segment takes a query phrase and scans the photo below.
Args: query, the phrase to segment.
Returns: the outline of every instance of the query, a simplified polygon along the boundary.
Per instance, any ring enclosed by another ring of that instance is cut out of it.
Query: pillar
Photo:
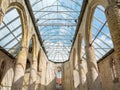
[[[80,86],[80,81],[79,70],[78,57],[77,53],[77,49],[74,48],[73,51],[73,73],[74,85],[74,89],[72,90],[79,90]]]
[[[71,82],[70,86],[71,84],[71,89],[69,90],[73,90],[74,86],[74,82],[73,73],[73,61],[72,59],[69,63],[70,69],[70,84]],[[65,80],[65,79],[64,78],[64,80]]]
[[[37,58],[33,58],[31,62],[30,73],[29,81],[29,85],[28,90],[35,90],[36,83],[37,77]]]
[[[101,87],[100,80],[98,72],[97,61],[95,57],[94,48],[93,49],[92,45],[87,44],[85,48],[86,50],[87,64],[88,70],[87,77],[88,83],[87,87],[88,85],[88,90],[101,90]]]
[[[42,68],[41,72],[42,70],[41,75],[41,85],[40,90],[45,90],[46,88],[46,67],[47,69],[46,63],[47,63],[44,59],[43,57],[41,60],[41,70]]]
[[[85,67],[83,63],[84,63],[83,59],[82,58],[79,62],[81,63],[79,63],[79,67],[80,79],[80,90],[87,90],[87,81],[86,74]]]
[[[28,52],[28,48],[24,47],[23,46],[19,52],[18,56],[15,67],[15,73],[12,87],[13,89],[11,90],[22,90],[22,88],[24,76],[26,66],[27,56]]]
[[[108,23],[108,24],[110,31],[113,43],[115,52],[114,56],[115,54],[115,57],[114,58],[116,63],[117,75],[117,76],[120,81],[120,0],[118,4],[117,2],[112,4],[107,7],[105,11]]]
[[[87,90],[87,84],[86,73],[83,59],[82,58],[82,36],[81,33],[78,37],[78,44],[76,45],[78,45],[77,49],[78,47],[78,66],[79,70],[80,82],[80,90]]]

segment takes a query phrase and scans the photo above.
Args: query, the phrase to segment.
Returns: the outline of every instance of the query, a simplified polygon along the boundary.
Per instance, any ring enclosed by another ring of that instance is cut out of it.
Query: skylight
[[[53,61],[54,62],[64,62],[68,60],[73,40],[73,39],[75,32],[78,20],[78,16],[80,15],[80,12],[82,4],[82,0],[30,0],[31,6],[32,6],[32,10],[36,20],[36,23],[39,29],[39,32],[41,36],[43,43],[43,47],[44,47],[49,60]]]
[[[31,5],[34,16],[35,16],[36,24],[38,26],[40,35],[42,39],[42,45],[45,49],[48,59],[54,62],[64,62],[68,60],[75,32],[77,23],[78,23],[78,17],[80,14],[82,3],[84,1],[80,0],[30,0]],[[6,49],[9,53],[15,57],[16,57],[19,51],[19,49],[21,46],[22,31],[20,19],[19,15],[16,9],[11,9],[4,16],[2,24],[0,26],[0,46],[3,48],[0,48],[1,49]],[[109,30],[108,23],[107,25],[107,20],[105,16],[104,9],[103,7],[99,5],[99,6],[96,7],[93,17],[92,24],[91,23],[92,31],[92,43],[91,43],[95,49],[95,51],[96,59],[99,60],[114,47],[113,44]],[[85,42],[83,38],[82,45],[82,57],[85,58],[86,58],[85,46]]]

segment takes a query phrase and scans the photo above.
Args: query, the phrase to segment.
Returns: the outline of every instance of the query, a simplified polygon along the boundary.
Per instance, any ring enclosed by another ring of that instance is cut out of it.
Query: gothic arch
[[[106,0],[105,2],[101,0],[98,1],[96,0],[93,1],[92,0],[88,7],[90,9],[88,10],[87,11],[87,15],[86,13],[87,17],[86,15],[87,18],[85,24],[85,42],[86,42],[90,43],[92,38],[91,33],[92,29],[91,31],[91,25],[94,13],[95,10],[98,5],[100,5],[104,7],[104,8],[108,6],[108,1]]]
[[[30,40],[32,41],[32,49],[33,59],[37,59],[38,57],[39,51],[38,53],[37,46],[37,41],[35,40],[37,40],[35,35],[34,34],[32,35]],[[29,42],[30,42],[30,41],[29,40]]]
[[[100,59],[108,52],[113,48],[113,46],[110,33],[109,33],[110,31],[108,25],[107,27],[107,22],[106,18],[107,19],[105,15],[105,7],[107,7],[107,4],[103,4],[102,2],[93,2],[95,1],[91,2],[89,6],[88,7],[89,9],[87,13],[87,19],[85,25],[85,42],[86,46],[93,46],[95,50],[96,59],[98,60]],[[99,15],[100,13],[100,17]]]
[[[31,58],[32,58],[30,62],[31,62],[30,65],[30,71],[29,82],[28,89],[35,90],[35,86],[37,78],[38,62],[38,54],[37,45],[36,36],[33,34],[29,42],[29,47],[31,48],[31,52],[32,56]]]
[[[11,9],[14,8],[18,11],[20,18],[22,26],[22,44],[21,42],[22,46],[23,47],[27,47],[28,45],[28,26],[27,19],[28,21],[27,16],[25,9],[25,7],[19,2],[15,2],[11,1],[11,4],[9,0],[5,0],[1,2],[1,10],[4,15],[2,16],[1,17],[1,22],[3,18],[6,12],[7,12]],[[4,4],[5,4],[5,5],[4,6]]]

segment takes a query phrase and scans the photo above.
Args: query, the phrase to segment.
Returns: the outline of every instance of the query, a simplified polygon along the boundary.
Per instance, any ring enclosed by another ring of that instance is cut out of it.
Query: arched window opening
[[[29,50],[28,55],[26,65],[26,72],[30,72],[31,60],[32,62],[33,56],[33,52],[32,54],[33,50],[33,46],[32,48],[33,44],[32,46],[32,40],[30,40],[29,44],[29,48],[28,52]]]
[[[18,53],[21,46],[22,31],[20,17],[16,9],[14,8],[13,8],[7,12],[4,17],[1,25],[0,26],[0,45],[2,48],[0,48],[1,49],[3,48],[11,54],[12,55],[15,57],[16,57]]]
[[[26,67],[25,73],[29,73],[30,71],[30,60],[28,59],[27,58]]]
[[[107,53],[112,49],[113,49],[113,43],[111,39],[111,35],[110,34],[108,25],[104,10],[104,8],[102,6],[98,5],[95,10],[93,17],[92,24],[92,41],[91,43],[95,49],[95,53],[97,61],[99,60]]]
[[[62,88],[62,71],[60,67],[58,67],[58,69],[56,73],[56,89],[58,90]]]

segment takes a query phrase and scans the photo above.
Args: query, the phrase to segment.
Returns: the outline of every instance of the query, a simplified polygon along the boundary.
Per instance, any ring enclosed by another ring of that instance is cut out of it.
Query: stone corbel
[[[108,12],[111,7],[114,8],[112,7],[120,9],[120,0],[117,0],[112,2],[111,0],[110,6],[109,4],[105,11],[107,15],[108,14],[110,13]]]
[[[4,14],[2,8],[0,6],[0,25],[2,23]]]

